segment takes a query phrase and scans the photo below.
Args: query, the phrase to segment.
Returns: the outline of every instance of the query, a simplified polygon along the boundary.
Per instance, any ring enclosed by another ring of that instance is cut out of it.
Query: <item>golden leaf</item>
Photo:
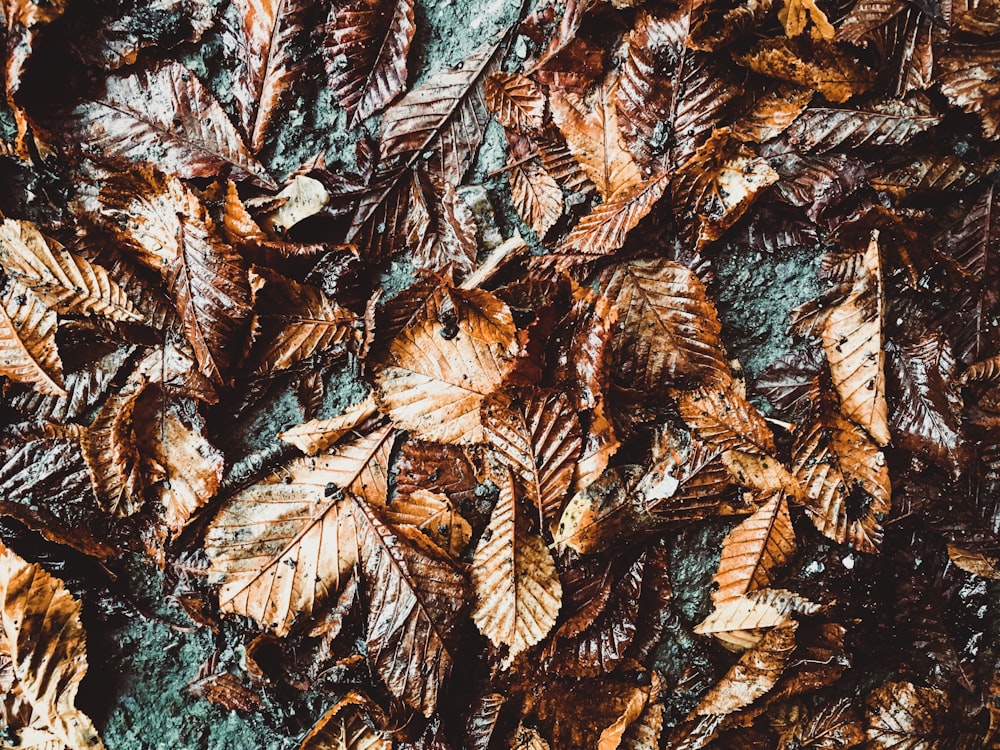
[[[522,131],[540,128],[544,125],[545,99],[543,93],[535,82],[520,74],[496,72],[488,76],[484,83],[484,95],[487,106],[497,119],[504,127]]]
[[[319,719],[301,743],[298,750],[392,750],[393,742],[390,734],[374,726],[367,717],[378,712],[369,699],[355,690],[351,690]]]
[[[665,707],[663,703],[657,702],[651,702],[644,709],[638,718],[625,732],[618,747],[619,750],[660,750],[660,736],[663,730]]]
[[[965,549],[958,545],[949,543],[947,548],[950,559],[957,567],[971,574],[994,580],[1000,580],[1000,556],[995,554],[990,555]]]
[[[103,750],[104,746],[89,718],[75,707],[78,689],[87,672],[85,632],[81,623],[81,604],[73,598],[62,582],[49,574],[40,565],[28,563],[0,544],[0,659],[10,660],[13,673],[13,684],[6,692],[7,701],[15,703],[14,715],[23,719],[23,725],[8,724],[20,741],[13,743],[19,747],[69,748],[73,750]]]
[[[815,0],[785,0],[783,5],[778,12],[778,18],[784,27],[786,35],[790,37],[797,36],[803,33],[811,19],[813,26],[811,32],[815,38],[830,40],[834,38],[836,32],[834,28],[829,22],[824,12],[816,5]]]
[[[765,40],[759,43],[746,54],[739,57],[739,61],[758,73],[813,88],[831,102],[840,103],[847,101],[853,95],[867,92],[873,85],[874,73],[831,43],[822,41],[806,43],[799,39],[778,38]]]
[[[774,439],[770,429],[764,419],[746,399],[744,387],[737,380],[729,380],[723,388],[700,388],[688,391],[677,391],[673,392],[681,417],[700,438],[711,445],[724,449],[735,449],[746,453],[772,455],[775,451]]]
[[[193,400],[166,399],[162,392],[157,393],[150,388],[145,396],[155,393],[155,398],[141,398],[137,403],[132,417],[147,486],[152,488],[164,508],[164,519],[168,527],[175,535],[181,531],[194,513],[213,497],[221,484],[225,461],[223,456],[205,437],[205,424]]]
[[[455,302],[455,322],[437,320],[427,317],[417,320],[402,331],[392,343],[390,349],[391,364],[377,375],[376,397],[380,406],[398,426],[409,431],[415,438],[446,443],[476,443],[484,440],[479,408],[484,398],[494,392],[512,367],[518,350],[513,319],[508,307],[491,294],[478,290],[450,290],[449,295]]]
[[[134,514],[141,508],[143,500],[143,482],[134,428],[133,413],[137,400],[144,390],[144,384],[129,383],[124,389],[111,395],[102,406],[91,424],[81,436],[81,448],[96,496],[101,506],[111,513],[122,517]]]
[[[888,409],[885,394],[885,356],[883,344],[884,297],[876,230],[861,260],[862,275],[845,301],[831,309],[824,318],[821,335],[834,385],[841,400],[841,408],[845,416],[865,429],[880,446],[886,446],[891,438],[888,426]]]
[[[388,426],[343,446],[335,453],[295,459],[285,467],[228,499],[207,531],[204,544],[213,582],[221,584],[219,593],[220,609],[251,618],[280,636],[286,635],[298,615],[307,615],[337,592],[357,560],[353,522],[344,511],[343,490],[384,503],[389,453],[394,433]]]
[[[409,525],[417,528],[442,549],[452,558],[459,558],[472,538],[472,527],[458,512],[446,494],[424,490],[418,490],[407,495],[397,496],[386,506],[385,517],[388,522],[397,525]]]
[[[890,477],[885,457],[862,429],[839,414],[828,397],[815,392],[810,418],[796,431],[792,449],[792,473],[799,479],[807,498],[804,502],[809,517],[820,532],[839,543],[849,543],[860,551],[878,552],[883,534],[877,517],[890,511],[891,504]]]
[[[481,632],[496,646],[508,645],[510,659],[543,639],[555,624],[561,604],[562,588],[553,559],[545,543],[539,535],[529,531],[515,489],[513,478],[509,473],[500,482],[500,494],[491,516],[487,534],[483,535],[473,557],[472,580],[477,599],[473,612],[473,619]]]
[[[749,110],[736,120],[732,128],[733,135],[741,140],[762,143],[778,136],[806,109],[814,95],[814,91],[808,88],[791,84],[779,84],[776,88],[755,100]]]
[[[520,218],[542,239],[562,215],[564,207],[563,194],[562,190],[557,182],[544,167],[530,161],[522,164],[511,163],[508,175],[511,191],[511,201]]]
[[[120,321],[136,322],[143,319],[118,285],[104,268],[66,250],[58,243],[47,238],[31,222],[6,219],[0,226],[0,259],[6,272],[34,292],[51,309],[60,314],[81,314],[96,313]]]
[[[757,511],[729,532],[723,542],[722,553],[717,573],[712,581],[719,586],[712,594],[713,602],[717,605],[755,590],[767,588],[773,581],[773,570],[786,563],[796,550],[795,535],[784,494],[778,491]]]
[[[757,453],[749,453],[739,450],[726,450],[721,453],[721,460],[735,482],[741,486],[754,490],[759,495],[770,495],[777,492],[784,492],[793,497],[802,500],[805,496],[805,492],[796,478],[776,459],[768,455]]]
[[[61,363],[55,337],[58,322],[56,314],[45,306],[32,292],[15,281],[8,279],[0,297],[0,374],[30,386],[40,393],[52,396],[66,396]]]
[[[556,88],[550,91],[550,104],[553,120],[559,128],[573,154],[605,200],[635,188],[643,183],[641,171],[621,141],[615,103],[617,80],[612,78],[597,86],[589,100],[583,100],[574,93]]]
[[[313,456],[324,451],[360,425],[375,413],[377,406],[373,397],[369,396],[340,416],[329,419],[319,420],[314,419],[279,433],[278,438],[292,444],[307,455]]]
[[[728,715],[749,705],[772,689],[782,673],[795,646],[795,635],[797,623],[790,621],[784,625],[768,632],[755,646],[743,653],[737,662],[726,674],[702,699],[693,713],[700,715]]]

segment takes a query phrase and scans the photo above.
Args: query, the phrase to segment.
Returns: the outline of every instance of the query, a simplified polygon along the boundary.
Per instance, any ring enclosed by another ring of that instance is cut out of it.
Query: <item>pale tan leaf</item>
[[[336,453],[298,459],[227,500],[207,531],[204,545],[211,564],[212,581],[220,584],[219,598],[222,611],[248,616],[280,636],[287,634],[297,616],[308,615],[339,590],[357,559],[353,522],[344,510],[343,491],[356,493],[384,504],[389,456],[393,435],[391,428],[386,427],[341,447]]]
[[[123,517],[136,513],[142,506],[143,481],[133,419],[135,405],[145,386],[130,382],[125,388],[109,397],[102,406],[91,424],[80,438],[81,447],[96,497],[103,508],[112,514]]]
[[[513,319],[509,308],[488,292],[477,290],[451,290],[449,294],[455,307],[455,323],[426,318],[417,320],[402,331],[392,343],[390,349],[391,364],[379,373],[376,380],[376,397],[380,406],[398,426],[409,431],[415,438],[446,443],[477,443],[484,439],[479,410],[483,399],[494,392],[512,367],[518,350]]]
[[[944,692],[903,681],[886,683],[868,694],[866,704],[868,746],[874,750],[933,750],[939,746],[937,741],[950,736],[958,740],[957,733],[945,724],[949,704],[948,697]]]
[[[279,235],[284,235],[287,231],[300,222],[321,212],[330,202],[330,193],[321,181],[302,175],[296,175],[274,198],[282,201],[276,210],[266,215],[262,221],[264,226]]]
[[[333,418],[320,420],[314,419],[286,430],[278,434],[279,439],[292,444],[307,455],[313,456],[324,451],[360,425],[375,413],[377,406],[373,397],[369,396],[356,405],[350,408],[343,414]]]
[[[615,364],[624,383],[651,393],[686,379],[712,382],[729,379],[729,369],[721,339],[721,327],[714,305],[709,301],[704,284],[689,269],[667,260],[653,259],[631,261],[615,267],[605,293],[619,309],[618,334],[614,340]]]
[[[18,283],[8,279],[0,297],[0,374],[30,386],[40,393],[51,396],[65,396],[62,364],[57,347],[55,336],[58,323],[56,314],[45,306],[32,292]]]
[[[0,259],[5,271],[34,292],[51,309],[64,315],[96,313],[120,321],[137,322],[142,318],[119,285],[113,280],[104,268],[64,249],[59,243],[45,237],[32,222],[5,219],[0,226]]]
[[[500,480],[500,494],[491,516],[488,531],[483,535],[473,557],[472,582],[477,597],[472,616],[478,628],[496,646],[509,646],[509,659],[542,640],[554,626],[561,606],[562,588],[553,559],[545,543],[537,533],[530,532],[516,493],[513,477],[509,474]]]
[[[814,392],[812,409],[809,417],[795,433],[792,451],[792,472],[799,480],[806,493],[805,507],[810,518],[821,533],[839,543],[848,543],[861,551],[876,553],[881,545],[882,532],[878,517],[889,512],[891,505],[891,495],[889,471],[883,454],[862,429],[839,414],[829,397]]]
[[[27,720],[23,727],[11,726],[21,741],[17,747],[30,747],[32,741],[50,736],[58,740],[57,748],[67,747],[71,750],[103,750],[104,746],[91,720],[75,706],[79,686],[87,673],[86,635],[81,622],[82,607],[59,580],[47,573],[40,565],[28,563],[0,544],[0,658],[9,659],[14,683],[5,691],[9,697],[27,704]]]
[[[164,507],[164,519],[171,532],[176,535],[183,529],[194,513],[214,496],[221,483],[225,462],[222,454],[205,437],[206,425],[192,400],[166,399],[162,393],[149,389],[145,395],[154,394],[155,398],[140,398],[133,413],[133,420],[146,486],[150,487]]]
[[[784,625],[768,632],[754,647],[744,653],[738,661],[714,687],[704,696],[693,712],[699,715],[728,715],[751,704],[772,689],[784,670],[795,645],[796,622],[790,621]]]
[[[520,391],[500,391],[484,404],[482,418],[485,436],[499,462],[514,473],[524,492],[525,500],[537,508],[538,516],[548,528],[555,525],[564,500],[572,482],[583,444],[580,426],[570,398],[566,394],[524,389]]]
[[[719,586],[712,594],[712,600],[717,605],[755,590],[767,588],[774,580],[773,571],[787,562],[796,550],[795,535],[788,509],[787,501],[782,492],[776,492],[760,509],[730,531],[723,541],[722,552],[718,570],[712,582]]]
[[[779,492],[783,492],[801,501],[806,495],[797,478],[790,473],[788,469],[773,457],[758,453],[749,453],[739,450],[726,450],[721,453],[721,460],[730,474],[734,482],[764,496]]]
[[[484,95],[487,106],[501,124],[505,127],[521,131],[542,128],[545,109],[545,99],[541,90],[535,82],[520,74],[514,73],[495,72],[486,78],[484,85]]]
[[[659,702],[651,702],[644,709],[636,721],[627,729],[618,746],[619,750],[660,750],[660,737],[663,729],[665,708],[664,704]]]
[[[729,649],[739,651],[753,646],[759,642],[767,630],[783,627],[792,621],[792,613],[812,614],[819,611],[819,606],[789,591],[781,589],[761,589],[725,601],[717,605],[714,611],[693,629],[696,633],[713,636]]]
[[[845,416],[866,430],[880,447],[887,445],[891,438],[888,425],[888,408],[885,395],[885,354],[883,348],[884,299],[877,236],[875,231],[862,260],[863,277],[856,282],[850,296],[826,314],[821,333],[824,350],[827,356],[834,385],[841,400],[841,408]]]
[[[414,526],[456,560],[464,551],[472,537],[472,529],[469,523],[457,510],[446,494],[424,490],[418,490],[409,494],[395,497],[385,508],[385,518],[390,524]]]
[[[511,191],[511,201],[520,218],[542,239],[562,215],[564,207],[562,190],[557,182],[544,167],[530,161],[525,163],[512,165],[508,172]]]
[[[791,84],[780,84],[773,90],[756,99],[750,109],[734,122],[732,129],[733,135],[741,140],[762,143],[780,135],[808,106],[815,92],[808,88]]]
[[[321,717],[302,741],[299,750],[393,750],[392,734],[375,726],[369,715],[378,711],[366,697],[356,691],[352,690]]]
[[[605,200],[616,194],[622,194],[644,183],[641,171],[621,141],[615,104],[616,79],[612,78],[599,84],[587,101],[570,92],[554,87],[550,92],[550,104],[553,120],[561,131],[571,151]]]

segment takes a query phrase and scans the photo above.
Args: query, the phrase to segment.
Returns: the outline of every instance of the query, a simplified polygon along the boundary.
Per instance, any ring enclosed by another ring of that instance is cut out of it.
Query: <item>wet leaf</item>
[[[325,451],[331,446],[338,442],[374,414],[377,409],[376,403],[371,396],[348,409],[343,415],[329,419],[309,421],[279,433],[279,438],[294,445],[306,455],[312,456]]]
[[[941,122],[941,117],[926,108],[895,100],[874,103],[864,110],[818,107],[810,107],[794,121],[787,131],[789,141],[802,149],[823,152],[834,149],[852,149],[891,145],[898,146],[905,144],[916,135],[930,130]]]
[[[367,118],[381,111],[405,89],[407,77],[407,55],[416,29],[412,0],[396,0],[391,13],[386,13],[382,0],[356,0],[345,7],[333,6],[332,19],[327,22],[325,49],[326,68],[339,101],[350,116],[350,126],[354,127]]]
[[[102,405],[94,420],[81,437],[81,447],[94,488],[94,492],[103,508],[114,515],[127,516],[136,513],[143,504],[143,481],[133,419],[135,404],[145,388],[140,384],[131,384],[112,396]]]
[[[870,746],[874,748],[926,747],[931,748],[938,746],[936,740],[952,733],[943,726],[944,717],[948,704],[945,694],[939,691],[917,686],[912,683],[900,681],[886,683],[871,692],[866,699],[867,735]]]
[[[531,80],[519,74],[496,72],[487,77],[484,86],[484,93],[487,106],[501,124],[507,128],[522,131],[541,128],[544,124],[545,98],[538,86]]]
[[[163,171],[186,178],[215,176],[229,169],[242,178],[253,177],[268,185],[272,183],[265,170],[251,155],[219,104],[193,73],[178,62],[166,62],[145,70],[117,73],[108,77],[92,98],[85,100],[70,113],[66,126],[70,127],[69,142],[78,143],[84,151],[100,155],[102,160],[124,164],[153,162]]]
[[[817,43],[808,45],[799,40],[772,39],[763,41],[737,60],[756,72],[767,76],[813,88],[831,102],[842,103],[857,94],[865,93],[871,89],[873,76],[871,70],[862,65],[839,48],[828,44]]]
[[[458,560],[472,539],[472,528],[457,510],[446,494],[424,490],[417,490],[403,495],[399,495],[388,504],[385,511],[386,520],[393,525],[411,525],[421,531],[451,557]]]
[[[476,602],[472,616],[478,628],[496,646],[507,646],[510,659],[537,643],[548,634],[554,625],[561,605],[562,589],[552,556],[540,535],[530,530],[512,474],[499,480],[500,494],[491,516],[487,532],[482,537],[473,557],[472,584],[476,594]]]
[[[91,720],[75,706],[78,690],[87,672],[86,635],[81,622],[82,605],[67,591],[63,582],[47,573],[40,565],[27,562],[0,544],[0,657],[9,660],[13,683],[5,689],[7,708],[13,704],[13,722],[5,709],[6,728],[13,731],[18,745],[28,743],[37,747],[67,747],[71,750],[102,750],[104,746]]]
[[[989,73],[1000,60],[1000,52],[988,47],[955,47],[941,56],[939,63],[941,72],[938,82],[941,90],[953,105],[975,114],[981,119],[983,133],[987,138],[996,139],[1000,133],[1000,119],[996,115],[1000,93],[994,77]]]
[[[393,744],[390,734],[383,729],[373,725],[372,714],[378,715],[377,710],[366,696],[352,690],[325,713],[317,722],[302,741],[299,750],[392,750]]]
[[[0,294],[0,374],[30,386],[40,393],[52,396],[66,396],[62,371],[62,365],[56,343],[57,315],[49,309],[29,290],[16,282],[8,280]]]
[[[541,166],[530,162],[510,167],[508,172],[513,204],[520,218],[542,239],[563,214],[564,206],[563,193],[557,181]]]

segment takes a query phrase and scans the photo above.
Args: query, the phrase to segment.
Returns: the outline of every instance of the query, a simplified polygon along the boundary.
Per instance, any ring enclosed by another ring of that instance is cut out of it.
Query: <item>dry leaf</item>
[[[62,582],[49,574],[40,565],[28,563],[0,544],[0,659],[9,660],[13,683],[5,689],[7,706],[16,719],[5,726],[14,733],[14,738],[5,735],[5,740],[18,745],[51,748],[67,746],[70,750],[103,750],[104,746],[91,720],[75,707],[78,689],[87,672],[85,632],[81,623],[82,606],[67,590]]]
[[[561,605],[562,588],[551,554],[539,534],[530,530],[511,474],[500,478],[500,495],[491,516],[488,531],[481,539],[473,557],[472,582],[477,598],[472,617],[478,628],[496,646],[509,646],[508,660],[545,638],[554,625]]]

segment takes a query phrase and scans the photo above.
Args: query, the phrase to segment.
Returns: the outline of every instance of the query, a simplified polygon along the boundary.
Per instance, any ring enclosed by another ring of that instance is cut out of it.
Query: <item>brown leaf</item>
[[[286,430],[278,434],[279,439],[294,445],[306,455],[313,456],[326,450],[360,425],[375,413],[377,406],[373,398],[369,396],[354,406],[350,407],[343,415],[329,419],[320,420],[314,419]]]
[[[369,599],[366,636],[368,657],[390,693],[428,717],[436,711],[439,694],[454,665],[453,647],[449,644],[468,595],[466,578],[416,529],[401,527],[394,530],[384,524],[368,503],[349,499],[349,514],[357,534],[355,546]]]
[[[103,750],[104,746],[91,720],[75,706],[78,689],[87,672],[86,637],[81,621],[82,606],[67,590],[62,582],[49,574],[38,564],[31,565],[0,544],[0,657],[9,660],[14,684],[4,690],[7,701],[14,704],[13,714],[23,721],[5,725],[16,737],[8,741],[22,744],[21,739],[35,747],[53,748],[66,746],[71,750]]]
[[[512,204],[523,222],[527,225],[542,239],[561,217],[564,209],[563,193],[557,181],[544,167],[530,161],[520,164],[509,162],[508,178],[510,183]]]
[[[167,398],[160,389],[147,389],[143,397],[139,399],[133,412],[133,424],[145,479],[144,483],[155,495],[163,506],[164,519],[171,532],[176,535],[185,527],[195,512],[213,498],[221,483],[224,467],[224,456],[206,439],[206,424],[191,399]]]
[[[388,456],[394,435],[388,426],[341,447],[338,451],[311,458],[300,458],[227,500],[207,531],[204,544],[214,582],[221,584],[219,596],[221,610],[252,618],[281,637],[289,632],[297,616],[310,614],[322,603],[330,599],[340,588],[357,559],[352,516],[344,505],[355,501],[342,499],[344,491],[358,493],[384,505],[387,484]]]
[[[717,605],[755,590],[768,588],[775,580],[774,571],[786,563],[796,551],[795,535],[784,494],[778,491],[751,516],[730,531],[723,541],[722,552],[718,570],[712,582],[719,587],[712,593],[713,602]]]
[[[778,746],[778,750],[793,750],[799,748],[815,748],[819,750],[834,750],[858,746],[866,740],[858,707],[850,697],[828,702],[814,710],[807,710],[803,707],[795,709],[795,715],[790,718],[793,723],[781,730]]]
[[[595,88],[590,98],[582,99],[571,92],[555,89],[550,90],[549,100],[553,120],[562,133],[572,153],[606,201],[614,195],[629,192],[642,183],[642,173],[621,141],[614,103],[618,81],[613,78],[604,81]]]
[[[29,288],[48,308],[65,315],[97,313],[118,321],[139,322],[142,318],[121,288],[104,268],[64,249],[59,243],[47,238],[31,222],[6,219],[0,225],[0,259],[7,274]]]
[[[500,493],[487,530],[482,537],[473,556],[472,583],[477,596],[472,616],[478,628],[496,647],[507,645],[509,659],[542,640],[554,626],[561,605],[562,589],[552,556],[540,535],[529,531],[511,473],[499,479]]]
[[[441,191],[435,191],[423,174],[416,172],[410,184],[410,195],[408,211],[405,221],[406,242],[412,261],[417,268],[440,274],[450,268],[458,278],[465,278],[474,269],[478,250],[476,221],[472,211],[451,185],[446,183]]]
[[[534,728],[525,727],[523,723],[518,726],[513,735],[508,746],[509,750],[550,750],[550,745]]]
[[[265,705],[264,701],[258,693],[247,688],[237,676],[229,671],[216,674],[212,674],[194,681],[188,685],[188,692],[195,697],[203,699],[228,711],[240,711],[246,713],[258,712],[264,709]]]
[[[230,90],[237,104],[238,118],[243,132],[254,154],[262,149],[284,91],[290,87],[303,70],[303,55],[295,49],[294,42],[305,33],[311,4],[302,0],[233,0],[234,12],[229,14],[233,21],[222,25],[222,43],[226,47],[228,59],[237,62],[238,66],[231,77]]]
[[[143,481],[133,419],[133,414],[137,399],[142,395],[144,384],[129,383],[125,388],[109,397],[81,438],[81,447],[98,501],[108,512],[121,517],[134,514],[141,508],[143,500]]]
[[[721,327],[714,305],[709,301],[704,284],[688,269],[670,261],[658,259],[632,261],[616,266],[604,294],[615,302],[619,312],[619,334],[614,341],[616,367],[621,381],[652,395],[683,380],[711,382],[729,379],[729,369],[720,337]]]
[[[835,35],[835,30],[828,20],[826,15],[816,4],[815,0],[783,0],[783,4],[778,13],[778,18],[784,27],[786,36],[793,37],[804,33],[811,21],[810,32],[813,38],[831,40]]]
[[[648,526],[652,519],[641,504],[642,496],[634,497],[634,491],[644,472],[643,467],[635,465],[608,468],[596,479],[574,495],[564,508],[554,535],[554,543],[561,547],[568,547],[581,554],[590,554],[602,551]]]
[[[886,683],[869,693],[866,699],[867,731],[869,746],[873,748],[936,748],[938,739],[954,734],[944,724],[948,703],[947,695],[940,691],[917,686],[909,682],[900,681]]]
[[[681,417],[701,439],[715,446],[728,450],[739,450],[747,453],[773,455],[775,451],[773,434],[767,424],[754,407],[747,401],[743,385],[734,380],[728,380],[723,390],[704,387],[693,390],[674,393]]]
[[[701,700],[693,712],[702,715],[728,715],[751,704],[772,689],[781,675],[795,647],[796,622],[791,622],[769,631],[756,645],[742,654],[740,658],[719,682]]]
[[[472,537],[472,529],[470,525],[455,508],[447,495],[426,490],[417,490],[404,495],[398,495],[386,506],[385,513],[386,521],[391,524],[412,526],[423,532],[427,537],[454,559],[460,558]]]
[[[663,729],[665,708],[664,703],[650,702],[645,708],[638,718],[626,731],[621,740],[618,750],[658,750],[660,746],[660,737]]]
[[[861,109],[847,108],[811,107],[805,110],[791,125],[786,132],[789,142],[803,149],[820,153],[834,149],[853,149],[883,146],[902,146],[918,134],[929,130],[941,122],[941,117],[927,107],[893,99],[875,102]]]
[[[743,215],[764,190],[779,180],[779,176],[766,160],[757,156],[748,148],[732,137],[729,128],[719,128],[712,135],[689,160],[679,167],[671,182],[671,193],[676,214],[683,223],[696,227],[696,252],[716,240]]]
[[[30,386],[40,393],[52,396],[65,396],[63,373],[55,336],[58,323],[56,314],[28,289],[15,281],[7,279],[0,294],[0,374]]]
[[[391,735],[379,726],[381,717],[378,710],[367,697],[352,689],[319,719],[302,741],[299,750],[392,750],[393,746]]]
[[[327,72],[340,103],[350,116],[349,127],[354,127],[392,102],[406,88],[407,70],[407,55],[416,29],[412,0],[396,0],[392,12],[386,13],[382,0],[356,0],[345,7],[331,6],[332,18],[327,24],[324,48]]]
[[[581,429],[570,399],[561,393],[522,389],[517,391],[505,390],[497,393],[484,404],[482,416],[484,434],[497,461],[506,468],[510,469],[518,480],[526,501],[536,507],[541,528],[551,528],[555,526],[565,498],[574,477],[575,465],[583,446]]]
[[[807,494],[806,507],[808,516],[823,534],[839,543],[849,543],[861,551],[877,552],[881,544],[882,534],[879,517],[889,512],[891,505],[890,479],[885,457],[864,431],[838,413],[829,396],[814,393],[811,413],[800,429],[796,431],[792,451],[792,473],[799,479]]]
[[[997,114],[1000,94],[996,78],[990,73],[1000,61],[1000,52],[995,48],[983,46],[955,46],[943,54],[939,60],[940,71],[938,82],[940,89],[953,105],[980,116],[984,136],[995,140],[1000,134],[1000,118]]]
[[[841,409],[848,418],[865,429],[880,446],[886,446],[891,440],[888,427],[888,409],[885,394],[885,353],[883,348],[884,298],[877,230],[860,260],[860,275],[847,299],[827,311],[822,323],[821,338],[827,356],[834,385],[841,399]]]
[[[443,322],[428,317],[413,323],[402,331],[390,347],[391,365],[380,371],[376,381],[376,397],[380,406],[396,423],[419,439],[462,444],[481,442],[483,438],[479,409],[483,399],[495,391],[512,367],[517,351],[514,322],[509,308],[489,293],[476,290],[464,291],[452,290],[448,293],[454,301],[454,319]]]
[[[465,506],[476,501],[477,474],[462,449],[456,446],[420,442],[410,439],[403,445],[398,465],[396,485],[397,498],[421,491],[430,491],[447,495],[451,500]]]
[[[156,166],[168,173],[187,178],[215,176],[228,169],[240,176],[252,176],[267,186],[272,183],[264,168],[253,158],[219,104],[192,72],[178,62],[165,62],[144,70],[111,74],[94,96],[78,105],[70,114],[67,121],[67,142],[80,144],[80,149],[100,155],[102,159],[126,165],[130,162],[149,163],[154,157]]]
[[[758,73],[812,88],[832,102],[839,103],[847,101],[851,96],[867,92],[872,87],[873,75],[871,70],[863,66],[839,48],[827,43],[806,44],[800,39],[767,39],[760,42],[746,54],[739,57],[738,61]]]
[[[793,622],[792,613],[813,614],[819,611],[819,606],[789,591],[782,589],[760,589],[719,603],[713,612],[694,628],[695,633],[713,636],[730,650],[739,651],[754,647],[761,641],[767,631],[777,628],[783,628]]]
[[[990,555],[965,549],[955,544],[949,543],[947,548],[950,559],[957,567],[964,571],[980,577],[995,580],[1000,580],[1000,555]]]
[[[495,72],[486,78],[484,86],[485,101],[489,109],[504,127],[520,131],[542,128],[544,123],[545,105],[545,95],[533,81],[520,74],[514,73]]]
[[[735,121],[732,127],[733,135],[741,140],[761,143],[775,138],[787,129],[807,107],[814,95],[811,89],[790,84],[779,84],[772,90],[768,91],[754,101],[750,109]]]
[[[357,316],[351,311],[340,306],[316,287],[296,282],[262,267],[256,267],[250,271],[249,281],[253,284],[262,286],[256,291],[253,333],[254,345],[248,357],[253,374],[263,374],[288,368],[307,358],[320,353],[335,352],[343,353],[355,338],[358,326]]]

